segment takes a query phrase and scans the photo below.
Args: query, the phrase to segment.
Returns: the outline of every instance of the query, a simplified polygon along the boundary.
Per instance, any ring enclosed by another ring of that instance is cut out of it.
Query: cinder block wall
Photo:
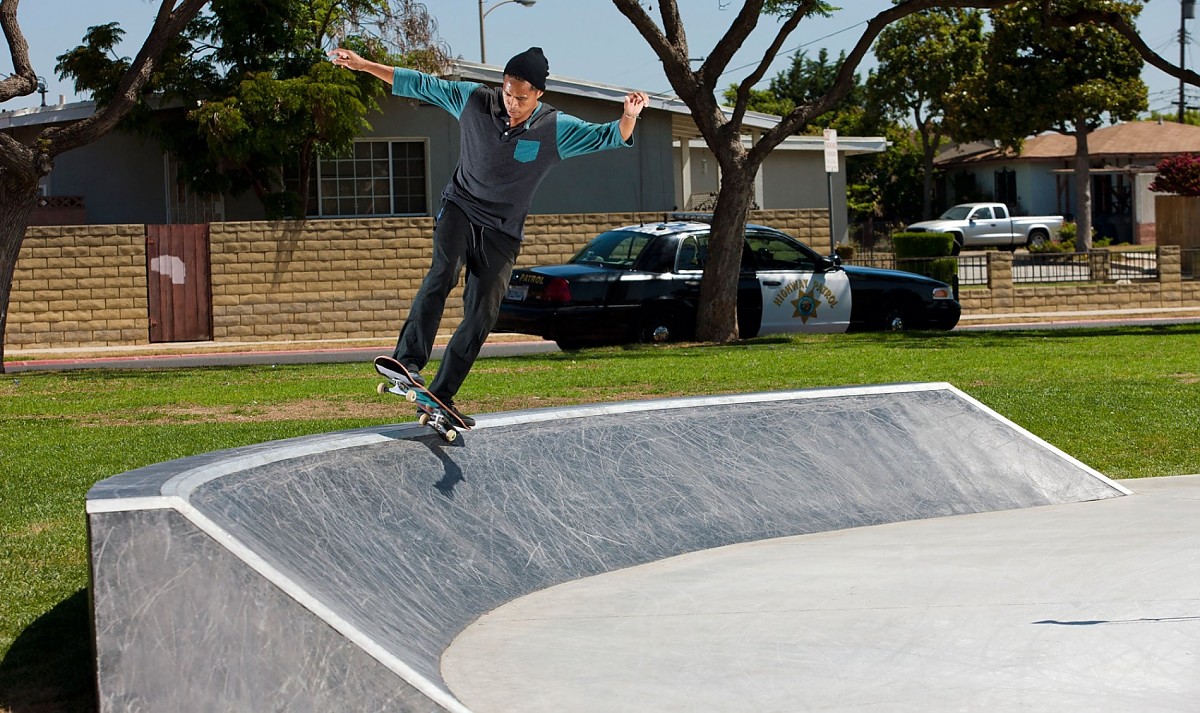
[[[147,297],[147,269],[144,225],[123,225],[30,227],[19,255],[14,276],[6,334],[6,347],[43,348],[117,344],[145,344],[148,338]]]
[[[214,341],[258,341],[262,340],[374,338],[394,334],[429,261],[428,252],[431,219],[373,219],[270,223],[213,223],[210,228]]]
[[[393,339],[429,264],[433,222],[431,218],[309,221],[289,223],[213,223],[210,228],[214,342],[340,339]],[[145,227],[141,225],[100,226],[30,227],[18,261],[9,313],[7,348],[61,348],[149,344]],[[1011,280],[1011,255],[999,254],[990,269],[996,283],[986,290],[963,290],[962,299],[965,314],[1200,306],[1200,281],[1180,280],[1179,247],[1160,248],[1161,281],[1064,287],[1013,287]],[[519,266],[564,262],[595,234],[622,225],[663,220],[663,213],[531,215]],[[825,253],[828,249],[828,221],[824,210],[753,211],[751,222],[779,227]],[[461,319],[461,286],[450,295],[442,327],[443,335],[453,330]]]
[[[268,223],[264,222],[213,223],[210,227],[211,270],[214,342],[244,341],[394,338],[429,265],[433,220],[429,217]],[[60,348],[149,344],[145,227],[141,225],[91,226],[30,227],[19,257],[9,315],[7,346],[11,348]],[[527,237],[517,266],[563,262],[599,232],[621,225],[662,220],[662,212],[647,213],[531,215],[526,227]],[[758,211],[751,220],[779,227],[800,238],[821,245],[829,227],[823,211]],[[449,297],[441,331],[450,333],[461,319],[461,286]]]

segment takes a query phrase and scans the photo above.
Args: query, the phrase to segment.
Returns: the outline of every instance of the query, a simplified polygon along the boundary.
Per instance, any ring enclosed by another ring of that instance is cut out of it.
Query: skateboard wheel
[[[418,423],[422,426],[428,425],[431,419],[430,415],[426,413],[421,413],[418,418]]]
[[[405,393],[405,399],[411,403],[415,403],[417,400],[417,391],[410,390]]]
[[[445,434],[445,438],[447,442],[453,442],[457,439],[458,433],[455,429],[448,429]]]
[[[382,382],[378,384],[376,389],[378,394],[386,394],[389,387],[389,384],[385,382]]]

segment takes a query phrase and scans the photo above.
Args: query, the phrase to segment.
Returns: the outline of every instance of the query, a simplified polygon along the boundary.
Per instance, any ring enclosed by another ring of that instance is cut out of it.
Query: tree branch
[[[10,52],[14,68],[14,73],[0,82],[0,102],[5,102],[15,97],[31,95],[37,88],[37,77],[32,67],[29,57],[29,46],[21,30],[17,17],[19,0],[0,0],[0,27],[10,48]]]
[[[786,138],[797,131],[813,118],[829,111],[847,94],[853,84],[855,72],[877,37],[887,26],[917,12],[933,8],[964,8],[993,9],[1015,4],[1022,0],[905,0],[886,10],[882,11],[869,21],[867,27],[853,48],[847,55],[830,90],[814,102],[797,107],[777,125],[763,135],[751,151],[751,161],[760,161]]]
[[[681,51],[686,58],[688,53],[687,36],[678,8],[676,0],[667,0],[660,4],[660,13],[666,38],[669,43]]]
[[[179,35],[209,0],[183,0],[176,9],[174,0],[163,0],[152,28],[130,68],[123,77],[112,100],[90,117],[70,125],[49,129],[42,135],[49,144],[47,151],[51,157],[89,143],[113,129],[120,121],[138,102],[142,89],[154,71],[171,39]]]
[[[1093,10],[1079,10],[1066,15],[1047,15],[1047,23],[1057,27],[1067,27],[1087,23],[1108,25],[1122,35],[1147,63],[1175,78],[1195,86],[1200,86],[1200,74],[1179,66],[1164,58],[1147,45],[1134,26],[1130,24],[1126,17],[1117,12]]]
[[[32,148],[20,142],[7,133],[0,132],[0,173],[6,171],[17,172],[28,171],[34,160],[34,152]]]
[[[715,90],[716,82],[725,71],[733,56],[756,27],[762,12],[764,0],[746,0],[741,10],[728,29],[710,53],[698,71],[701,82],[708,89]]]
[[[675,0],[664,0],[660,5],[660,11],[669,34],[664,34],[639,4],[636,0],[613,0],[613,4],[631,23],[662,62],[664,72],[679,97],[690,106],[698,99],[696,91],[698,85],[696,75],[692,72],[688,55],[686,36]]]
[[[809,13],[804,9],[799,9],[784,21],[773,42],[764,53],[763,58],[753,72],[740,83],[737,90],[734,111],[729,123],[739,127],[746,111],[749,101],[752,87],[762,79],[771,63],[778,54],[784,41],[796,28],[804,17]]]

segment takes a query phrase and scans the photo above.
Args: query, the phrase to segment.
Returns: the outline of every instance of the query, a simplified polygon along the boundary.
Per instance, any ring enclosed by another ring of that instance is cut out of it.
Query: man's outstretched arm
[[[362,71],[373,75],[389,84],[393,84],[394,68],[389,66],[364,59],[354,51],[343,48],[336,48],[328,53],[334,65],[347,68],[356,71]]]
[[[460,116],[471,93],[481,85],[471,82],[454,82],[441,79],[415,70],[389,66],[364,59],[352,50],[340,48],[328,52],[334,65],[357,71],[367,72],[392,86],[392,94],[424,101],[444,109],[456,117]]]

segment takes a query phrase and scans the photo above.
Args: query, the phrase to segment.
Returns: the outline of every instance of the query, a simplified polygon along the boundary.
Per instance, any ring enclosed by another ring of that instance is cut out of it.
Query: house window
[[[426,215],[429,211],[428,204],[426,146],[424,141],[378,140],[355,141],[350,150],[340,154],[318,157],[310,185],[308,215],[327,217],[410,215]]]
[[[994,173],[994,194],[996,202],[1003,203],[1011,207],[1018,205],[1018,199],[1016,187],[1016,172],[1010,169],[1003,169]]]

